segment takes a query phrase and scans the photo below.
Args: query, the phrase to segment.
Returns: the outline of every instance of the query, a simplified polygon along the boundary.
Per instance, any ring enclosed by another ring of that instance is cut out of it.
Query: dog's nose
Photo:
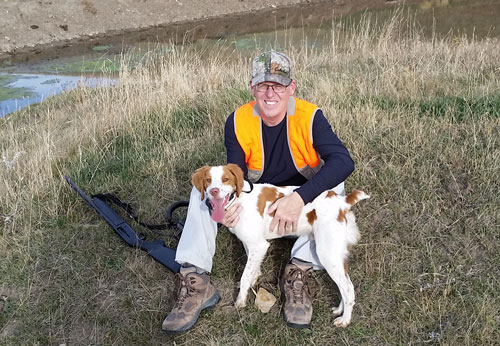
[[[215,197],[219,195],[220,190],[218,188],[214,188],[210,190],[210,194]]]

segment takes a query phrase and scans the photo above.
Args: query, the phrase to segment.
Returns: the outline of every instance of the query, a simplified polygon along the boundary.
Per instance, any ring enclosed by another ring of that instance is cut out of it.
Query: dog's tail
[[[348,195],[346,197],[346,203],[350,205],[351,206],[355,205],[358,202],[364,199],[367,199],[371,197],[363,191],[359,190],[355,190]]]
[[[345,201],[346,205],[343,208],[341,207],[338,213],[338,215],[337,220],[342,223],[347,223],[346,215],[347,216],[348,215],[351,208],[354,205],[358,202],[364,199],[370,198],[371,197],[364,192],[360,190],[355,190],[345,197]],[[351,218],[354,218],[353,214]]]

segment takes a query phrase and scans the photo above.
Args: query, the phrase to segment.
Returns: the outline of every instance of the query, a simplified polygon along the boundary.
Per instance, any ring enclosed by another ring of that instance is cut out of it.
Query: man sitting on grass
[[[354,171],[354,164],[348,151],[332,130],[322,111],[315,105],[294,97],[296,82],[293,78],[291,61],[285,54],[270,50],[253,59],[250,89],[255,101],[240,107],[227,118],[225,126],[225,144],[227,152],[227,162],[239,165],[245,174],[246,179],[256,183],[269,183],[280,186],[294,185],[299,186],[293,193],[278,200],[270,207],[269,213],[276,211],[270,229],[278,228],[280,232],[292,234],[304,205],[326,190],[333,188],[338,194],[344,194],[344,180]],[[179,287],[177,301],[169,315],[165,318],[162,329],[171,334],[183,332],[194,326],[201,311],[214,306],[220,298],[216,288],[211,284],[209,276],[215,251],[217,224],[211,219],[209,210],[198,189],[192,188],[187,218],[177,249],[176,260],[182,266],[178,277]],[[323,268],[316,255],[314,240],[309,236],[298,237],[292,249],[290,262],[286,265],[281,285],[286,300],[283,312],[284,319],[289,326],[296,328],[309,327],[312,315],[311,297],[308,285],[308,279],[313,268],[318,269]],[[228,209],[222,223],[228,227],[234,227],[239,220],[240,204],[233,204]]]

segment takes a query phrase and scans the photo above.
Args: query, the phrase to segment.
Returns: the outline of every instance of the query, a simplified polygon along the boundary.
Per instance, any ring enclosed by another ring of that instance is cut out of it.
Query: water
[[[110,78],[90,77],[97,73],[112,75],[120,69],[120,57],[115,53],[124,51],[123,47],[95,46],[84,56],[61,59],[24,66],[16,66],[4,68],[4,73],[0,75],[0,118],[30,104],[41,102],[48,97],[76,87],[80,82],[88,86],[111,85],[118,83],[117,79]],[[399,14],[411,19],[426,37],[460,36],[465,35],[470,38],[480,39],[486,37],[500,37],[500,0],[425,0],[416,5],[404,8]],[[394,16],[394,9],[386,9],[356,14],[314,27],[289,29],[263,33],[233,36],[229,35],[221,39],[202,39],[185,48],[208,52],[215,49],[222,52],[230,52],[235,50],[243,54],[253,54],[257,50],[285,48],[291,44],[305,46],[309,49],[321,49],[331,44],[332,25],[346,28],[357,25],[363,16],[370,15],[376,25],[381,26],[386,21]],[[146,43],[127,47],[126,51],[133,51],[131,64],[137,63],[152,50],[151,45]],[[158,45],[154,48],[156,53],[167,54],[172,48]],[[74,74],[82,75],[87,77],[78,77]]]
[[[17,96],[0,101],[0,117],[7,115],[26,106],[41,102],[47,98],[60,93],[66,90],[72,89],[82,84],[89,87],[104,86],[109,86],[118,83],[118,79],[91,77],[83,77],[59,75],[33,74],[0,74],[0,77],[8,77],[8,81],[3,87],[22,95],[22,97]]]

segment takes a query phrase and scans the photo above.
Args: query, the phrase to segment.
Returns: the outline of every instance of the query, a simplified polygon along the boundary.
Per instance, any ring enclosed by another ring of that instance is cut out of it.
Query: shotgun
[[[95,210],[110,226],[126,243],[132,247],[144,250],[157,261],[175,273],[179,272],[180,266],[175,260],[175,250],[166,246],[164,240],[146,241],[145,242],[144,237],[139,237],[137,233],[128,225],[126,221],[101,199],[97,197],[89,198],[67,175],[65,178],[68,183],[87,204]]]

